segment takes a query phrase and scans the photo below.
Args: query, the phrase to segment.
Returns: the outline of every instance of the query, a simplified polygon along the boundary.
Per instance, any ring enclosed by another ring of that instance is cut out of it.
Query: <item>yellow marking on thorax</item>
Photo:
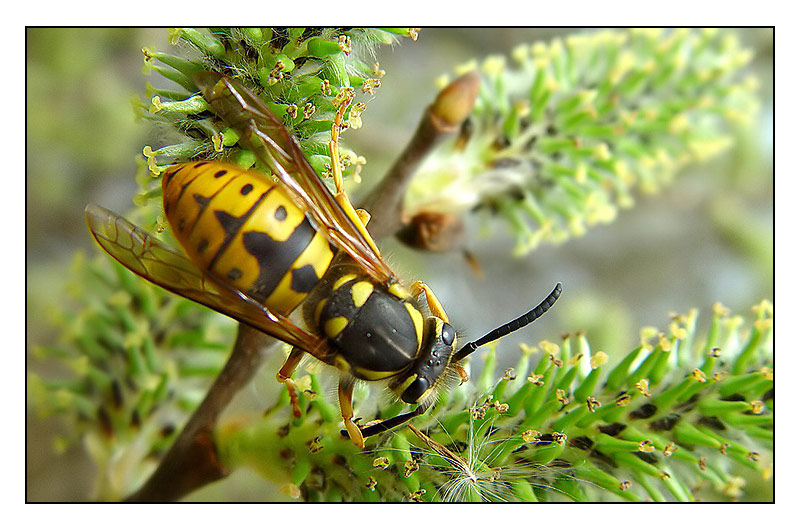
[[[357,277],[357,274],[347,274],[342,276],[334,282],[332,288],[332,292],[338,290],[341,286]]]
[[[410,298],[410,294],[408,290],[403,287],[400,283],[396,282],[388,286],[388,291],[396,297],[403,300]]]
[[[350,364],[341,354],[337,354],[333,360],[333,366],[340,370],[344,372],[350,372]]]
[[[362,379],[370,381],[376,381],[388,378],[393,376],[397,374],[397,372],[385,371],[377,371],[360,368],[355,369],[357,376]]]
[[[412,319],[416,333],[417,337],[417,352],[421,347],[422,343],[423,323],[423,318],[421,313],[409,302],[405,302],[404,304],[408,312]]]
[[[367,300],[374,290],[373,284],[367,281],[361,281],[354,284],[351,288],[351,293],[354,305],[356,308],[360,308]]]
[[[324,325],[324,330],[327,336],[332,339],[338,336],[348,324],[348,318],[339,316],[341,317],[334,317],[326,321]]]
[[[328,302],[328,298],[324,298],[318,302],[314,310],[313,317],[313,322],[318,324],[320,321],[321,313],[324,308],[326,303]]]

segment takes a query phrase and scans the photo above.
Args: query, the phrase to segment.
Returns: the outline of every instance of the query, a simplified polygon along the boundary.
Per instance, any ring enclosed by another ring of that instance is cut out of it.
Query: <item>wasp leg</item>
[[[358,426],[353,421],[353,414],[352,397],[355,381],[351,378],[340,378],[338,389],[338,393],[341,411],[346,430],[352,442],[358,447],[364,448],[364,438]]]
[[[365,228],[371,218],[371,216],[368,211],[358,208],[360,209],[356,209],[356,212],[360,220],[364,226]]]
[[[429,308],[435,317],[436,316],[445,322],[449,323],[449,320],[444,309],[431,289],[422,281],[417,281],[412,284],[411,288],[412,294],[415,297],[424,292],[427,302]]]
[[[356,210],[352,205],[343,188],[343,180],[338,147],[339,132],[342,128],[342,122],[345,111],[352,101],[352,97],[345,99],[340,105],[335,116],[332,128],[331,139],[329,143],[329,148],[331,163],[331,170],[334,182],[335,190],[334,198],[364,237],[376,255],[380,257],[380,251],[366,228],[366,225],[369,219],[369,214],[363,210]],[[365,219],[363,214],[367,214]]]
[[[407,422],[413,418],[422,414],[426,411],[428,407],[424,405],[420,405],[414,410],[410,412],[398,415],[364,427],[360,429],[360,434],[365,438],[390,430]]]
[[[453,368],[457,371],[459,375],[461,380],[460,384],[463,384],[469,381],[470,377],[469,376],[465,370],[460,364],[456,363],[452,363]]]
[[[365,210],[357,210],[353,207],[344,191],[340,192],[337,192],[334,197],[348,216],[352,219],[355,226],[363,236],[372,249],[379,258],[381,256],[380,252],[376,244],[366,228],[366,224],[369,220],[370,216]],[[366,219],[362,216],[361,211],[366,215]]]
[[[342,124],[344,115],[348,106],[352,103],[354,97],[352,93],[345,93],[338,106],[333,122],[331,132],[331,139],[329,143],[329,147],[331,160],[331,169],[334,181],[337,199],[342,196],[346,199],[343,188],[343,182],[338,149],[339,139],[339,133],[343,128]]]
[[[278,382],[285,383],[289,392],[293,413],[295,417],[301,417],[301,411],[299,405],[296,386],[292,380],[291,377],[303,357],[304,351],[297,348],[293,347],[287,359],[284,363],[279,371],[276,375]]]

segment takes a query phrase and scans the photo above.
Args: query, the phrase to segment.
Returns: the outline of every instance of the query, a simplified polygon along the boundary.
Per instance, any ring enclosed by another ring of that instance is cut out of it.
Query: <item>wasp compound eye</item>
[[[406,388],[401,397],[403,401],[409,404],[413,404],[418,403],[420,398],[429,388],[429,382],[424,378],[418,377]]]
[[[452,326],[445,322],[442,327],[441,334],[442,341],[448,346],[452,345],[455,339],[456,334],[454,329]]]

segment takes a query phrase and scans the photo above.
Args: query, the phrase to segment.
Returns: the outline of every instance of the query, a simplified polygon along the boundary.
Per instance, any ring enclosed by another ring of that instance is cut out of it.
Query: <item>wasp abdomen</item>
[[[295,205],[279,185],[268,177],[227,164],[205,161],[171,166],[163,176],[164,210],[176,236],[193,261],[219,281],[224,282],[248,294],[272,310],[287,315],[301,303],[327,270],[333,257],[333,251],[324,234],[315,230],[304,211]]]

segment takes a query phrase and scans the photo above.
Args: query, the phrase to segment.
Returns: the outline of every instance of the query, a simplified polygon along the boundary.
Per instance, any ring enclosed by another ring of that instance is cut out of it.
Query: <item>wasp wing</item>
[[[246,294],[221,282],[217,282],[207,274],[198,269],[189,258],[167,246],[150,234],[109,210],[90,203],[85,210],[86,218],[89,229],[100,246],[110,255],[134,273],[169,291],[192,300],[237,320],[252,326],[267,334],[307,352],[322,360],[330,353],[323,340],[300,328],[287,317],[274,313]]]
[[[201,90],[205,99],[216,113],[239,134],[241,142],[252,151],[261,162],[273,172],[284,186],[308,212],[317,227],[325,233],[329,240],[344,250],[375,280],[382,283],[389,283],[394,276],[391,270],[366,240],[352,220],[337,202],[331,192],[312,167],[294,138],[277,118],[256,95],[236,81],[214,72],[200,72],[195,77],[195,82]]]

